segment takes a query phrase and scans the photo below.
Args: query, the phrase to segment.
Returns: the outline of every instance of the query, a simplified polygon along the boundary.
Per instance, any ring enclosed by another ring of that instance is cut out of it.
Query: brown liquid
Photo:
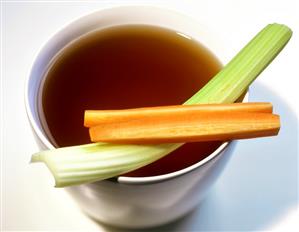
[[[181,104],[194,94],[212,77],[220,70],[221,66],[217,59],[199,43],[184,37],[174,31],[151,26],[139,26],[119,26],[90,33],[78,39],[63,49],[53,62],[46,76],[42,97],[42,109],[50,132],[59,147],[90,143],[88,131],[83,125],[84,109],[119,109],[150,106]],[[203,159],[219,146],[221,142],[203,142],[186,144],[169,155],[152,164],[128,174],[128,176],[149,176],[163,174],[182,169]]]

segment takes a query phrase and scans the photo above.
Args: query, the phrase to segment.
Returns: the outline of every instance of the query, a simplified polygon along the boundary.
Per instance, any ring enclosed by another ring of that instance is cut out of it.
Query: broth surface
[[[88,129],[83,126],[84,110],[120,109],[153,106],[181,104],[194,94],[212,77],[221,69],[221,65],[215,57],[204,47],[197,42],[171,30],[152,26],[143,26],[132,25],[130,26],[117,26],[102,30],[88,33],[70,44],[59,53],[48,70],[43,88],[41,105],[47,126],[56,144],[60,147],[90,143]],[[217,148],[222,142],[202,142],[186,144],[170,154],[154,163],[130,173],[125,176],[148,176],[164,174],[185,168],[204,158]]]

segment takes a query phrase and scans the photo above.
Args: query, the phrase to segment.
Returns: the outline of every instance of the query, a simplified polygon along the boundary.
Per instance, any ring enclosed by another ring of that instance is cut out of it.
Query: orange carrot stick
[[[164,106],[156,107],[151,107],[131,109],[119,110],[86,110],[84,118],[84,127],[92,127],[100,124],[111,123],[116,123],[130,121],[138,120],[141,118],[150,117],[148,118],[157,117],[168,117],[170,114],[181,115],[208,112],[232,112],[230,113],[239,112],[247,112],[272,113],[272,103],[235,103],[233,104],[211,104],[189,105]]]
[[[235,139],[242,139],[277,135],[280,127],[279,116],[270,113],[234,112],[219,112],[211,111],[209,112],[204,112],[188,114],[183,114],[169,113],[167,117],[147,117],[125,122],[121,122],[107,123],[93,127],[89,129],[91,141],[96,142],[123,143],[139,144],[174,143],[204,141],[223,141]]]

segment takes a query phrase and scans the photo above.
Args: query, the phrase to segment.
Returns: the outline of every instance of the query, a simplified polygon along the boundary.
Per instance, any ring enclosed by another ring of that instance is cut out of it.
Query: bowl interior
[[[141,6],[129,7],[120,7],[99,11],[83,17],[77,20],[65,27],[56,34],[45,44],[35,60],[31,73],[26,82],[25,97],[25,101],[28,117],[33,129],[44,148],[50,149],[54,148],[53,144],[47,133],[42,126],[42,119],[41,119],[37,100],[41,97],[40,93],[44,75],[57,53],[73,40],[85,34],[95,30],[99,30],[110,26],[130,24],[143,24],[163,27],[175,30],[191,37],[207,47],[214,55],[215,53],[221,62],[222,45],[219,45],[219,41],[215,40],[216,36],[203,25],[189,17],[176,12],[155,7]],[[118,182],[130,184],[149,183],[165,180],[192,171],[217,156],[221,151],[227,147],[229,143],[225,142],[218,149],[204,159],[193,165],[178,171],[158,176],[144,177],[128,177],[122,176],[118,177]]]

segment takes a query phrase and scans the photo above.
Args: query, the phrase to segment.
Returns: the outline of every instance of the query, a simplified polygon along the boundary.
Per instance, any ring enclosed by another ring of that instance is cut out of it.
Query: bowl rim
[[[54,40],[54,38],[62,34],[64,30],[76,24],[81,21],[86,20],[94,15],[105,13],[109,13],[109,11],[130,10],[135,9],[133,10],[144,9],[165,12],[183,17],[196,23],[198,21],[189,16],[184,14],[178,11],[171,9],[166,8],[147,5],[126,5],[124,6],[108,7],[88,13],[75,19],[63,26],[56,32],[47,40],[45,42],[39,50],[31,66],[30,72],[27,76],[25,80],[25,107],[27,116],[30,124],[39,141],[42,145],[48,149],[54,149],[54,146],[44,132],[44,128],[40,127],[36,121],[34,117],[33,111],[30,105],[30,84],[33,74],[34,69],[38,62],[38,61],[46,49]],[[143,177],[134,177],[120,176],[113,179],[122,184],[149,184],[156,183],[168,180],[188,173],[194,170],[203,166],[221,154],[230,145],[231,141],[228,141],[223,143],[213,152],[207,156],[203,159],[194,164],[182,169],[169,173],[159,175]],[[243,102],[248,102],[248,91],[244,97]],[[218,60],[220,60],[210,49],[206,47]],[[96,184],[100,182],[95,182],[90,184]],[[112,181],[110,179],[103,181]]]

